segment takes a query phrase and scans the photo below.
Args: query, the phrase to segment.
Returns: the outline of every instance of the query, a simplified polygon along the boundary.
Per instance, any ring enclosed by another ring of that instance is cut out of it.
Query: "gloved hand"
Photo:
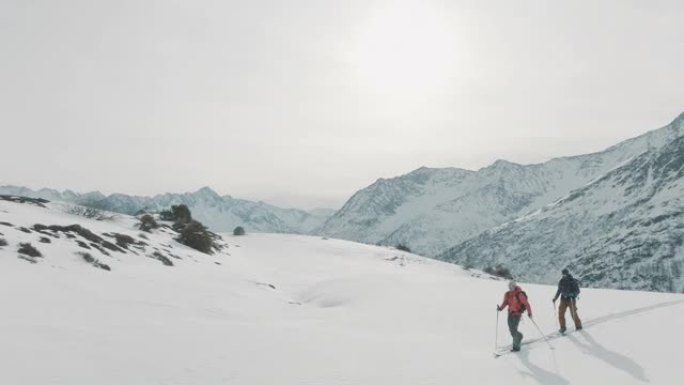
[[[496,306],[497,310],[497,311],[501,311],[503,309],[498,305]]]

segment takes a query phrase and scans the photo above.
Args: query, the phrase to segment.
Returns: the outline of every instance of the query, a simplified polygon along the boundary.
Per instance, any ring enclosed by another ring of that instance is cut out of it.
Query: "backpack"
[[[570,289],[573,297],[578,297],[580,293],[580,289],[579,285],[578,280],[573,277],[570,285]]]
[[[579,296],[580,290],[578,280],[573,277],[569,276],[563,278],[563,283],[561,293],[562,296],[568,298],[575,298]]]
[[[516,298],[518,301],[520,305],[520,309],[519,307],[521,313],[523,313],[528,310],[527,309],[524,303],[520,299],[520,294],[524,295],[524,298],[527,299],[528,297],[526,293],[526,292],[521,290],[521,291],[517,293]]]

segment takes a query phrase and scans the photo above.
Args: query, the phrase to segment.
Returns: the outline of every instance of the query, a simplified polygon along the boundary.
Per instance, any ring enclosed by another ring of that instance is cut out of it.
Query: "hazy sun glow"
[[[450,27],[448,19],[428,1],[401,1],[375,10],[364,23],[360,31],[356,48],[353,53],[352,61],[363,81],[370,91],[388,95],[397,93],[413,97],[423,97],[433,93],[447,85],[455,71],[456,59],[456,42],[454,30]]]

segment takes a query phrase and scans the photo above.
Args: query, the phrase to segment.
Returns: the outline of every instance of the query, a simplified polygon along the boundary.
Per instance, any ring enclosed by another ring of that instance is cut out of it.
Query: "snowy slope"
[[[481,267],[504,264],[520,277],[541,282],[552,282],[562,267],[569,266],[585,284],[594,286],[677,292],[684,292],[684,157],[684,136],[661,148],[654,148],[583,188],[574,191],[563,199],[532,214],[482,234],[451,249],[438,257],[444,260]]]
[[[558,199],[653,148],[659,148],[684,134],[684,113],[669,125],[636,138],[625,141],[602,152],[580,156],[559,158],[535,165],[521,165],[501,160],[476,172],[457,169],[434,169],[422,168],[405,175],[390,179],[380,179],[372,185],[358,192],[331,218],[317,232],[328,236],[374,244],[396,245],[401,243],[407,245],[414,251],[427,256],[434,256],[457,244],[473,237],[486,230],[526,214]]]
[[[170,245],[182,259],[172,268],[134,253],[98,256],[112,266],[111,272],[94,268],[73,255],[79,248],[62,237],[40,247],[45,256],[35,265],[16,257],[16,243],[38,236],[16,230],[37,223],[79,224],[96,232],[138,234],[131,230],[132,220],[123,216],[113,221],[94,221],[62,213],[58,205],[37,206],[0,202],[0,221],[13,223],[0,229],[9,244],[0,248],[0,296],[2,343],[0,347],[0,384],[108,385],[191,384],[299,385],[304,384],[573,384],[644,384],[674,385],[681,383],[680,362],[684,300],[683,295],[584,289],[580,307],[586,330],[550,341],[555,350],[536,340],[539,334],[528,319],[520,327],[529,342],[520,353],[493,359],[495,316],[494,305],[500,301],[506,282],[476,277],[456,266],[385,248],[305,236],[254,234],[243,237],[225,236],[230,248],[212,257],[184,249],[169,240],[169,234],[154,233],[147,242],[153,246]],[[530,298],[537,324],[547,333],[556,329],[553,310],[549,306],[554,287],[522,284]],[[500,347],[509,343],[502,317],[498,323]]]
[[[20,203],[26,198],[19,198],[0,196],[0,239],[5,240],[4,252],[21,259],[23,263],[44,264],[57,267],[64,262],[74,263],[80,266],[93,266],[98,264],[88,260],[83,254],[88,254],[99,263],[107,265],[106,270],[115,271],[120,266],[127,266],[132,263],[159,266],[166,265],[170,267],[180,264],[204,260],[209,262],[220,261],[222,254],[207,255],[182,245],[174,240],[178,233],[163,226],[151,233],[138,230],[139,221],[134,217],[107,212],[103,213],[107,219],[101,220],[91,219],[75,213],[74,205],[65,203],[56,203],[38,200],[30,200]],[[22,243],[29,243],[43,255],[31,256],[16,252]]]
[[[231,231],[238,226],[242,226],[249,232],[309,233],[323,223],[332,213],[328,210],[314,210],[310,212],[294,209],[284,209],[261,202],[255,202],[219,195],[207,186],[193,193],[168,193],[149,197],[133,196],[122,194],[113,194],[106,196],[98,192],[79,194],[69,191],[61,192],[50,189],[43,189],[36,191],[24,187],[8,186],[0,186],[0,194],[24,196],[42,198],[53,201],[63,201],[114,212],[133,215],[142,210],[157,212],[167,209],[172,205],[185,204],[195,213],[195,217],[214,231]]]

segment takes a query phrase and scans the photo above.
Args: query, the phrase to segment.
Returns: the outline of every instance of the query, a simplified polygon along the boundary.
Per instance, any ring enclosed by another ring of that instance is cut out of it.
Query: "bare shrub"
[[[160,261],[166,266],[174,266],[173,262],[167,257],[158,251],[156,251],[152,254],[151,258],[156,259]]]
[[[111,271],[111,270],[110,266],[99,261],[99,260],[88,253],[84,252],[83,252],[76,253],[81,256],[83,260],[97,268],[99,268],[107,271]]]
[[[399,250],[411,253],[411,249],[405,244],[403,243],[399,243],[395,248]]]
[[[182,204],[178,205],[173,205],[170,210],[165,210],[160,213],[160,219],[167,221],[173,221],[177,224],[184,224],[189,223],[192,219],[191,213],[187,205]]]
[[[38,249],[37,249],[29,243],[21,243],[19,244],[18,253],[26,255],[30,257],[42,257],[42,255]]]
[[[211,254],[214,246],[213,239],[210,232],[208,232],[206,227],[202,223],[193,220],[188,223],[179,231],[179,235],[177,241],[187,246],[204,253]]]
[[[146,214],[140,218],[140,222],[138,226],[139,229],[146,232],[150,232],[154,229],[158,229],[159,225],[156,221],[152,215]]]
[[[484,269],[484,272],[492,275],[507,279],[513,279],[512,272],[511,274],[510,270],[501,264],[499,264],[494,267],[489,266]]]
[[[96,220],[101,221],[111,220],[115,218],[115,215],[107,213],[101,210],[90,207],[81,206],[75,205],[76,206],[71,206],[67,209],[67,213],[74,215],[81,216],[87,218]]]

